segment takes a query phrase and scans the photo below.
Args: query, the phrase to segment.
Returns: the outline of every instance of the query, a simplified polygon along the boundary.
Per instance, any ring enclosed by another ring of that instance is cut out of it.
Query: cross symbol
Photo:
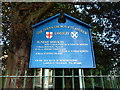
[[[75,39],[78,37],[78,32],[71,32],[71,36],[74,40]]]
[[[46,36],[48,39],[52,38],[52,34],[54,33],[51,32],[46,32]]]

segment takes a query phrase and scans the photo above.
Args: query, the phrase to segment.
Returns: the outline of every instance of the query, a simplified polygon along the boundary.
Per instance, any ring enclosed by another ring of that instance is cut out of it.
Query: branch
[[[20,13],[19,7],[23,4],[25,3],[11,3],[13,9],[12,10],[13,15],[12,19],[12,23],[15,23],[13,24],[18,23],[19,20],[19,23],[21,19],[19,17],[19,11]]]
[[[30,23],[31,23],[36,20],[33,20],[37,18],[37,17],[41,17],[55,4],[51,3],[47,3],[47,5],[42,8],[39,9],[32,13],[24,20],[26,25],[28,25],[29,28]]]

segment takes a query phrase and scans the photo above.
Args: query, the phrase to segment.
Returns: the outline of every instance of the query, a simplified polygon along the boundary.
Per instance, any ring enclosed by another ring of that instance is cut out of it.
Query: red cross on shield
[[[53,32],[46,32],[46,38],[51,39],[53,36]]]

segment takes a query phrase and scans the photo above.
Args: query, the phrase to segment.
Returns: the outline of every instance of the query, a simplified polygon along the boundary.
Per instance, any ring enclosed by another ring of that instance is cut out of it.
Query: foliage
[[[116,62],[120,62],[120,58],[118,52],[119,54],[119,47],[120,41],[119,37],[120,35],[119,28],[120,30],[119,18],[120,8],[119,6],[120,2],[112,2],[102,3],[99,2],[95,3],[84,3],[80,4],[78,3],[76,10],[78,10],[80,11],[75,13],[77,13],[77,18],[82,18],[81,20],[85,21],[87,23],[91,24],[93,26],[92,30],[93,42],[95,51],[96,61],[99,66],[102,66],[104,69],[105,71],[108,67],[110,70],[110,67],[114,66],[115,61]],[[113,64],[111,62],[112,60]]]
[[[4,46],[3,44],[2,54],[4,55],[8,55],[9,44],[10,42],[10,38],[11,24],[11,19],[10,21],[11,15],[11,7],[10,3],[3,3],[2,6],[2,39]],[[6,58],[3,58],[2,62],[3,62],[2,66],[4,67],[2,68],[5,68],[6,62]]]

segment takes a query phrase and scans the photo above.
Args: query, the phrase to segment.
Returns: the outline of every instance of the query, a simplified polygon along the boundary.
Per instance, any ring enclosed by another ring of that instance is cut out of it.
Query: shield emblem
[[[53,36],[53,32],[46,32],[46,37],[47,39],[51,39]]]
[[[78,32],[71,32],[71,37],[74,39],[78,38]]]

